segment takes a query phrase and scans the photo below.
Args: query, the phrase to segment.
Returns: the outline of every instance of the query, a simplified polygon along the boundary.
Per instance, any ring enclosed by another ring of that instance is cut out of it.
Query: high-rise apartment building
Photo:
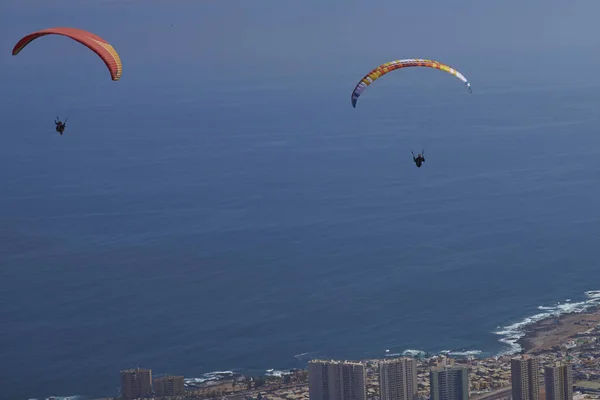
[[[458,366],[435,368],[431,369],[430,376],[430,382],[431,400],[469,400],[469,393],[468,370],[465,366]]]
[[[124,399],[128,400],[152,396],[152,375],[151,370],[136,368],[134,369],[121,371],[121,394]]]
[[[317,360],[311,360],[308,365],[308,375],[310,400],[366,400],[366,370],[364,364],[356,362]]]
[[[540,386],[540,379],[539,362],[538,358],[527,355],[523,356],[517,357],[511,360],[511,372],[512,394],[513,400],[539,400]]]
[[[164,376],[166,377],[154,378],[154,390],[155,394],[159,397],[174,396],[180,396],[184,394],[184,376]]]
[[[545,377],[545,384],[546,400],[573,400],[573,388],[572,369],[570,364],[561,364],[557,365],[544,367]]]
[[[407,358],[401,358],[392,360],[385,360],[379,364],[379,373],[380,395],[380,400],[418,400],[417,364],[415,359]]]

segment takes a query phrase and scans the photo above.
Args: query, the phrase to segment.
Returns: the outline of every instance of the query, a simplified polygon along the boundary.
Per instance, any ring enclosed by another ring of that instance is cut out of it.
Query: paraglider
[[[121,78],[122,72],[122,63],[120,57],[114,48],[107,41],[92,33],[81,29],[65,27],[56,27],[41,30],[27,35],[20,39],[13,49],[12,53],[14,57],[21,52],[25,47],[37,38],[48,35],[60,35],[68,37],[84,45],[97,54],[103,60],[109,71],[113,81],[117,81]]]
[[[28,45],[33,41],[43,36],[50,35],[59,35],[67,37],[80,43],[86,46],[100,57],[108,69],[113,81],[118,81],[121,77],[123,68],[121,58],[112,45],[102,38],[90,32],[76,28],[64,27],[56,27],[41,30],[29,34],[21,38],[14,47],[12,51],[13,56],[17,55]],[[56,132],[63,136],[66,125],[66,119],[64,123],[58,118],[54,121]]]
[[[68,119],[68,117],[66,118],[64,122],[63,122],[57,117],[55,121],[56,129],[57,132],[62,136],[66,127],[66,123]]]
[[[373,69],[360,80],[356,85],[351,95],[351,105],[355,108],[359,98],[369,85],[386,74],[397,69],[409,67],[425,67],[437,69],[453,75],[464,83],[470,93],[472,93],[471,84],[462,73],[451,67],[438,61],[425,59],[401,59],[382,64]],[[413,161],[419,169],[425,161],[424,151],[415,156],[411,149]]]
[[[423,162],[425,162],[424,154],[424,150],[415,157],[415,156],[411,149],[412,157],[413,155],[413,160],[418,168],[420,168],[421,167]]]
[[[394,70],[407,67],[426,67],[438,69],[444,71],[453,75],[464,82],[470,92],[472,92],[471,85],[465,77],[460,72],[449,66],[438,61],[422,59],[402,59],[385,63],[373,69],[359,81],[352,93],[351,98],[352,105],[355,109],[358,99],[368,86],[376,80],[386,74]]]

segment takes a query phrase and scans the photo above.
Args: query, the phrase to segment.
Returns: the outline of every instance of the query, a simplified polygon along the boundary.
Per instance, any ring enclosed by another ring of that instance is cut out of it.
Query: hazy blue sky
[[[77,44],[61,38],[47,38],[13,59],[10,53],[13,45],[22,35],[41,28],[64,25],[89,29],[111,42],[120,53],[124,63],[123,82],[142,82],[153,76],[164,81],[186,79],[196,82],[226,78],[230,79],[267,76],[311,75],[328,76],[339,74],[361,75],[377,63],[404,57],[422,57],[439,59],[456,66],[472,79],[475,89],[488,74],[504,73],[508,76],[532,76],[546,74],[557,79],[567,79],[570,72],[564,69],[570,64],[573,72],[582,69],[590,71],[599,60],[597,43],[599,39],[596,17],[600,12],[600,3],[594,0],[574,1],[551,0],[453,1],[425,1],[309,0],[299,1],[265,0],[260,1],[238,0],[211,1],[195,0],[161,1],[103,1],[57,0],[53,1],[5,0],[0,7],[0,67],[12,82],[33,74],[47,74],[38,68],[40,61],[48,66],[47,78],[59,79],[78,67],[103,71],[88,76],[110,85],[102,65]],[[50,55],[61,52],[66,64]]]

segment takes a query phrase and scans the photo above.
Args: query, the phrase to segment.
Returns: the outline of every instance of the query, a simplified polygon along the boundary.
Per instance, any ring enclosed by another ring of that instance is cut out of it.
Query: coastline
[[[557,316],[552,316],[528,325],[524,330],[525,334],[516,343],[522,347],[521,353],[528,354],[539,354],[553,349],[568,348],[565,343],[576,336],[592,329],[598,324],[600,324],[600,305],[596,305],[584,311],[565,314]]]
[[[493,333],[502,336],[501,342],[508,346],[508,349],[495,355],[486,354],[484,357],[481,350],[458,351],[445,350],[435,354],[419,350],[405,350],[398,353],[388,353],[378,357],[370,357],[361,361],[379,362],[390,358],[407,356],[422,359],[433,357],[442,356],[458,359],[466,359],[471,358],[484,360],[499,357],[508,357],[518,354],[541,354],[560,347],[567,349],[566,345],[570,338],[588,331],[600,323],[600,291],[589,291],[585,293],[586,299],[576,302],[567,301],[553,306],[539,306],[541,313],[526,317],[520,321],[504,327]],[[187,383],[191,381],[202,382],[199,387],[208,387],[225,383],[235,379],[235,375],[243,376],[245,374],[235,374],[231,371],[206,373],[202,379],[186,379]],[[276,375],[287,374],[295,370],[303,371],[307,368],[299,368],[285,369],[278,370]],[[262,376],[269,377],[272,370],[266,370]],[[220,376],[215,379],[215,374]]]
[[[392,358],[403,357],[417,358],[421,366],[439,362],[440,358],[454,359],[458,364],[476,365],[483,366],[495,374],[503,374],[502,365],[516,354],[528,354],[552,358],[560,354],[569,356],[570,349],[577,353],[577,346],[584,346],[586,341],[583,336],[594,339],[600,336],[600,330],[595,330],[596,326],[600,326],[600,291],[587,291],[583,300],[573,302],[569,299],[551,306],[538,306],[538,314],[526,316],[510,325],[502,327],[498,326],[495,334],[502,337],[498,340],[505,345],[505,350],[494,354],[479,350],[446,350],[430,353],[426,351],[408,349],[397,352],[386,351],[384,355],[354,360],[370,364],[376,364]],[[292,368],[274,369],[267,369],[255,375],[256,371],[250,372],[245,370],[207,372],[199,377],[185,377],[184,381],[187,393],[194,395],[248,393],[255,391],[289,391],[295,395],[306,392],[306,367],[297,367]],[[487,390],[503,392],[505,382],[500,380],[497,385],[490,386]],[[293,356],[299,362],[301,357],[305,361],[312,357],[308,352]],[[251,382],[258,378],[267,384],[258,388]],[[477,392],[477,396],[488,396],[490,392]]]

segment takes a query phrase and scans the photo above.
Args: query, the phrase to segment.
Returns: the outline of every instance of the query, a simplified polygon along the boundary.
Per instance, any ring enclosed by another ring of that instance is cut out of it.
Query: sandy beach
[[[549,350],[556,346],[564,345],[571,338],[578,334],[588,331],[600,323],[600,307],[586,312],[562,315],[559,319],[557,324],[554,317],[543,320],[530,326],[526,331],[526,335],[517,342],[522,346],[524,353],[528,353],[535,354],[540,352]]]

